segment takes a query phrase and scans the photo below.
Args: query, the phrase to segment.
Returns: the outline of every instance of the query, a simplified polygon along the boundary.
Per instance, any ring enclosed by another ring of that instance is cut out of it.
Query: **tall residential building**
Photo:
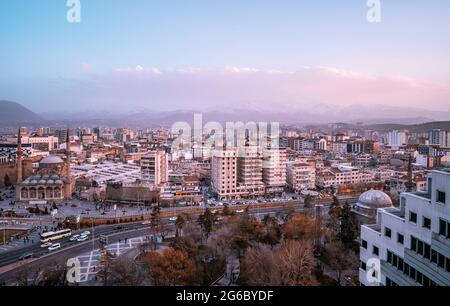
[[[438,146],[446,148],[450,146],[450,133],[446,131],[443,131],[439,129],[435,129],[429,132],[429,144],[432,145],[438,145]]]
[[[287,166],[287,183],[290,189],[295,192],[299,192],[303,190],[314,189],[316,188],[316,168],[307,163],[297,162],[290,162]]]
[[[215,150],[212,152],[211,167],[211,186],[213,190],[217,195],[220,200],[226,200],[239,198],[240,194],[238,190],[237,181],[237,153],[236,149],[223,149],[221,150]]]
[[[268,147],[263,149],[263,181],[266,187],[266,194],[280,194],[284,193],[286,184],[286,176],[287,154],[285,148],[273,147]]]
[[[405,286],[450,286],[450,168],[440,171],[432,171],[427,178],[427,190],[423,192],[405,193],[401,194],[399,209],[394,207],[378,209],[377,214],[377,223],[373,225],[362,225],[361,230],[361,238],[360,257],[361,263],[359,276],[361,284],[369,286],[394,286],[398,285]]]
[[[388,132],[386,142],[387,146],[394,147],[402,147],[407,145],[407,141],[408,141],[406,133],[403,131],[393,130],[395,131]]]
[[[245,146],[240,148],[237,160],[237,179],[238,187],[242,192],[246,192],[250,196],[264,195],[265,190],[263,181],[262,180],[262,164],[263,164],[259,147],[255,146]]]
[[[159,186],[168,183],[168,157],[167,153],[163,150],[154,150],[149,152],[141,157],[141,172],[142,180],[151,183],[152,185]]]

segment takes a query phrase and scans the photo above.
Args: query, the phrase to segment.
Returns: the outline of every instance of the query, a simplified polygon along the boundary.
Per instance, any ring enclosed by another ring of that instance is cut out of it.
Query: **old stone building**
[[[73,190],[74,182],[71,176],[70,163],[70,146],[67,146],[66,155],[66,159],[64,162],[61,157],[54,155],[48,156],[39,161],[39,165],[34,174],[23,180],[23,172],[22,151],[21,136],[19,132],[18,140],[17,157],[17,173],[16,196],[17,201],[33,203],[58,203],[64,200],[71,199]],[[67,137],[67,143],[69,143],[69,137]]]

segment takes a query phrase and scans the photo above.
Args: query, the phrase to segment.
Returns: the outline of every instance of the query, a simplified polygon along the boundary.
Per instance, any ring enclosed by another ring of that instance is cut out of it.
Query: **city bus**
[[[43,243],[51,242],[53,241],[71,236],[71,230],[69,229],[66,229],[62,230],[54,232],[49,232],[43,233],[40,235],[42,244]]]

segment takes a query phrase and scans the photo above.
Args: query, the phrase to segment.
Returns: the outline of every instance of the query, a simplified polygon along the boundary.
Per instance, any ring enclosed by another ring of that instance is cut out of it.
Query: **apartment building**
[[[316,188],[316,169],[307,163],[297,162],[291,162],[287,164],[287,184],[290,190],[295,192],[299,192],[303,190],[314,189]]]
[[[401,193],[399,209],[394,207],[378,209],[376,224],[361,226],[360,268],[360,281],[363,286],[450,286],[450,168],[442,171],[433,171],[427,177],[427,190],[423,192]]]
[[[153,185],[158,186],[163,185],[168,183],[168,158],[167,153],[163,150],[154,150],[147,153],[140,158],[142,180],[147,182]]]

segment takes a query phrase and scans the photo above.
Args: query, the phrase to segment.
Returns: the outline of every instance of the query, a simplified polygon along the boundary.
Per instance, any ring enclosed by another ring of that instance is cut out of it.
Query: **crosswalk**
[[[101,250],[97,249],[90,252],[85,253],[77,257],[80,262],[80,270],[81,282],[87,282],[93,280],[99,269],[100,261],[102,255]],[[145,242],[145,237],[138,237],[134,238],[128,239],[126,243],[124,241],[110,244],[105,249],[116,258],[125,252],[131,249],[138,247]]]

